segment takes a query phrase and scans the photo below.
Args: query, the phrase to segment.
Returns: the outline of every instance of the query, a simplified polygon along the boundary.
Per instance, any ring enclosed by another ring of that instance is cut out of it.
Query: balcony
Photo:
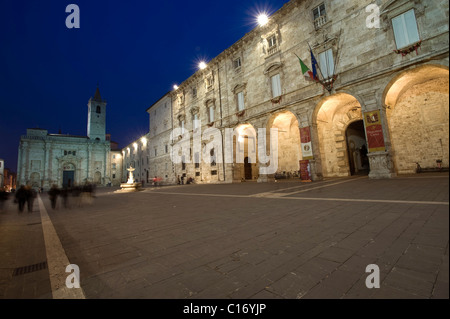
[[[325,23],[326,25],[327,19],[326,15],[322,15],[324,16],[320,16],[314,20],[314,22],[315,30],[319,30]]]
[[[277,52],[279,51],[279,49],[277,45],[274,45],[268,48],[268,56],[272,55]]]

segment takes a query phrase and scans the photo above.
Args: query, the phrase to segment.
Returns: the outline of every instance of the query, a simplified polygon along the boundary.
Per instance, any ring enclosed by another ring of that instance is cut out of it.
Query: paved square
[[[111,188],[101,189],[92,204],[79,204],[71,198],[70,207],[53,210],[45,193],[35,204],[35,212],[18,214],[10,201],[8,211],[0,214],[1,285],[0,298],[50,298],[55,297],[55,289],[64,294],[54,283],[58,279],[64,284],[66,279],[65,265],[50,267],[58,253],[48,251],[54,249],[54,239],[49,245],[47,222],[43,217],[47,213],[69,263],[79,265],[83,298],[319,298],[449,298],[448,272],[449,206],[447,173],[398,177],[390,180],[369,180],[366,176],[307,183],[293,182],[170,186],[153,189],[149,188],[137,193],[115,193]],[[366,267],[369,263],[379,266],[381,287],[372,289],[366,288]],[[14,268],[38,263],[46,260],[49,268],[18,276],[11,275]]]

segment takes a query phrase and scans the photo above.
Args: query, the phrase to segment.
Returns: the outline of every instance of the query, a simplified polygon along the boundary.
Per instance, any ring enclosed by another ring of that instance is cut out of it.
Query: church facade
[[[60,187],[71,187],[88,183],[93,183],[97,185],[107,185],[112,182],[111,175],[114,171],[111,167],[111,159],[117,154],[121,155],[118,151],[111,155],[110,141],[106,134],[106,101],[102,100],[98,87],[95,96],[88,101],[88,112],[87,135],[83,136],[60,134],[50,134],[47,130],[38,128],[27,129],[27,134],[21,137],[19,148],[18,161],[17,186],[28,185],[34,188],[41,188],[48,189],[53,185]],[[120,172],[117,183],[120,183],[121,176]]]

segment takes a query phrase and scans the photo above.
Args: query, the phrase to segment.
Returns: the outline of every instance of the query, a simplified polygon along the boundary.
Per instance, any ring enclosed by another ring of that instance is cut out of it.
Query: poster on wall
[[[304,182],[310,182],[312,181],[311,176],[311,172],[309,160],[301,160],[299,161],[300,167],[300,173],[301,181]]]
[[[384,138],[381,121],[380,111],[378,110],[364,113],[364,118],[366,130],[367,139],[369,152],[386,151],[385,147]]]
[[[313,159],[312,145],[311,140],[311,136],[310,127],[302,127],[304,128],[300,128],[300,135],[302,152],[302,156],[304,160],[308,160]]]

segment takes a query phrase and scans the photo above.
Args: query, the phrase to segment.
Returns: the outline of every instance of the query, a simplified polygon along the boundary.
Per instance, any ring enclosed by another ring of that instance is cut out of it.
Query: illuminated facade
[[[189,140],[172,139],[173,146],[183,142],[192,149],[182,163],[175,164],[175,170],[195,179],[198,183],[269,180],[275,177],[297,176],[300,161],[308,158],[313,179],[365,174],[372,178],[389,178],[399,174],[414,173],[418,162],[422,167],[433,168],[440,162],[442,167],[448,167],[449,118],[448,71],[449,55],[448,34],[448,1],[380,1],[376,7],[369,1],[315,1],[292,0],[272,16],[265,25],[257,27],[212,60],[172,91],[173,129],[185,127]],[[271,128],[278,128],[278,168],[275,174],[261,174],[260,168],[266,166],[255,152],[260,146],[252,131],[266,129],[267,137]],[[225,164],[225,142],[219,152],[207,150],[209,136],[204,136],[199,153],[194,148],[194,133],[199,129],[203,132],[210,128],[217,128],[221,133],[223,143],[226,129],[233,129],[233,161]],[[299,59],[313,72],[311,50],[317,62],[317,75],[320,81],[306,81]],[[213,157],[214,161],[196,163],[199,154]],[[243,161],[235,159],[239,151],[244,152]],[[200,120],[202,126],[196,127],[195,120]],[[310,139],[310,143],[302,144],[302,139]]]
[[[35,188],[49,189],[54,184],[60,187],[70,187],[83,184],[87,182],[99,185],[110,185],[111,181],[111,149],[110,142],[105,133],[106,123],[106,101],[102,100],[98,87],[95,96],[88,101],[88,119],[87,136],[80,136],[61,134],[49,134],[47,130],[36,128],[27,130],[27,134],[21,137],[19,149],[18,162],[17,185],[29,185]]]

